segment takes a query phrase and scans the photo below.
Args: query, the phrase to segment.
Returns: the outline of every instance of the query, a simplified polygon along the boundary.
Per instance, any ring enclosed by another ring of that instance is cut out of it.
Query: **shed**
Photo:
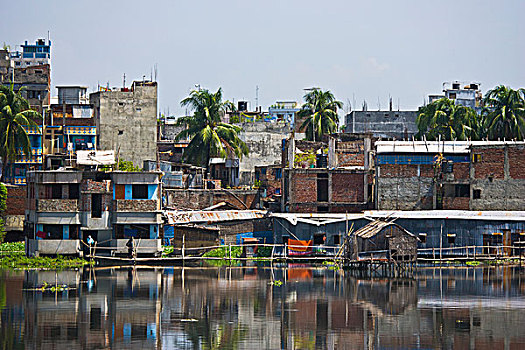
[[[416,261],[417,255],[417,246],[419,238],[405,229],[401,226],[391,221],[376,220],[368,224],[351,234],[345,243],[346,247],[347,257],[353,260],[367,260],[371,259],[384,260],[392,260],[410,262]]]

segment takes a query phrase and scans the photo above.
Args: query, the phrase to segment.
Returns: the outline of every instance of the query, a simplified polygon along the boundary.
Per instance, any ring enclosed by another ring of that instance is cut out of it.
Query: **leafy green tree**
[[[440,137],[444,140],[468,140],[466,139],[479,140],[482,136],[481,119],[472,108],[467,107],[460,105],[456,105],[454,101],[447,98],[443,98],[421,107],[420,106],[416,122],[418,129],[417,138],[423,138],[424,135],[428,140],[436,140]]]
[[[303,95],[305,102],[298,113],[298,118],[306,118],[302,124],[299,130],[305,130],[307,139],[313,141],[320,141],[324,135],[336,132],[339,120],[337,112],[337,108],[342,108],[343,104],[341,101],[336,100],[334,96],[329,90],[325,91],[319,89],[315,89]]]
[[[31,144],[27,133],[23,126],[35,127],[39,130],[38,125],[34,120],[41,120],[42,116],[38,112],[31,110],[28,102],[21,96],[20,91],[15,92],[12,83],[10,87],[4,86],[0,86],[0,156],[2,159],[2,177],[5,177],[5,171],[9,162],[13,162],[20,154],[20,150],[26,155],[31,155]]]
[[[496,140],[500,138],[525,140],[525,89],[522,88],[515,90],[503,85],[499,85],[493,89],[488,91],[484,99],[483,121],[483,125],[487,132],[488,139]]]
[[[184,160],[192,164],[208,168],[209,164],[209,159],[213,157],[219,157],[224,158],[235,155],[239,158],[248,154],[249,150],[246,144],[239,138],[239,134],[242,130],[241,127],[222,122],[221,117],[225,112],[232,109],[232,103],[228,101],[222,101],[222,91],[220,87],[216,93],[212,93],[205,89],[192,91],[189,96],[181,101],[181,106],[191,108],[193,115],[179,118],[177,121],[177,126],[185,126],[186,128],[175,137],[175,140],[190,138],[191,140],[184,152]]]

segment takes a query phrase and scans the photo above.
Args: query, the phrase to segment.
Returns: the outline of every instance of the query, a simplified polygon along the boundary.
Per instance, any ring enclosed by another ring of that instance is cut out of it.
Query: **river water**
[[[0,271],[0,349],[89,349],[112,348],[137,349],[381,349],[521,349],[525,348],[525,270],[509,267],[492,267],[420,268],[410,276],[402,278],[353,278],[348,271],[330,269],[324,266],[289,265],[283,266],[152,268],[102,268],[61,271]],[[49,290],[53,285],[65,285],[64,290]],[[46,291],[36,290],[48,283]]]

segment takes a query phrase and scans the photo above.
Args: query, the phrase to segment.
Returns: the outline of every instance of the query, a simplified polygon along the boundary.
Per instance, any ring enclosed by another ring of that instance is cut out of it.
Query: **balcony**
[[[28,157],[24,155],[17,157],[17,158],[15,162],[17,164],[41,164],[42,162],[42,155],[31,156],[29,157]]]
[[[161,203],[157,200],[127,200],[114,200],[114,210],[118,212],[153,212],[161,209],[159,205]]]
[[[75,212],[79,211],[78,200],[74,199],[39,199],[37,202],[37,212]]]
[[[70,135],[96,135],[96,127],[88,126],[67,126],[65,129],[65,134]]]
[[[22,127],[26,130],[27,134],[32,135],[41,135],[42,133],[40,127],[34,126],[24,126]]]

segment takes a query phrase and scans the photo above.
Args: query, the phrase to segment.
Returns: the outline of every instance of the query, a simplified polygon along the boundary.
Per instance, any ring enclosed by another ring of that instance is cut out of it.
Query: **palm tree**
[[[337,101],[334,96],[330,91],[323,91],[319,89],[315,89],[305,94],[304,98],[305,102],[298,113],[298,117],[306,118],[299,130],[306,130],[306,135],[308,140],[318,141],[322,139],[322,136],[328,134],[336,132],[339,120],[337,112],[337,108],[342,108],[343,104],[341,101]]]
[[[9,162],[15,161],[21,150],[24,155],[31,155],[31,144],[27,132],[23,127],[34,127],[39,130],[38,124],[33,120],[38,120],[42,118],[41,114],[31,109],[28,103],[21,95],[20,91],[15,92],[12,83],[10,87],[4,86],[0,86],[0,156],[2,159],[2,177],[5,177],[5,171]]]
[[[232,103],[228,101],[222,101],[222,91],[220,87],[216,93],[211,93],[207,90],[192,91],[189,96],[181,101],[181,106],[191,108],[195,113],[191,116],[187,116],[177,119],[177,126],[186,126],[185,130],[181,131],[175,138],[177,140],[192,138],[184,153],[184,159],[190,163],[208,168],[209,164],[209,159],[213,157],[219,157],[224,158],[235,155],[239,158],[248,154],[249,150],[245,143],[239,138],[239,134],[242,130],[241,127],[221,122],[221,116],[228,110],[232,110]]]
[[[463,140],[472,139],[476,140],[482,138],[480,123],[480,119],[474,110],[471,108],[460,105],[456,105],[454,101],[447,98],[442,98],[427,105],[420,107],[416,121],[418,128],[417,138],[422,138],[424,135],[427,140],[437,140],[440,136],[444,140]]]
[[[501,138],[525,140],[525,89],[522,88],[515,90],[503,85],[499,85],[493,89],[488,91],[486,97],[484,98],[483,125],[486,128],[489,139],[495,139]]]

